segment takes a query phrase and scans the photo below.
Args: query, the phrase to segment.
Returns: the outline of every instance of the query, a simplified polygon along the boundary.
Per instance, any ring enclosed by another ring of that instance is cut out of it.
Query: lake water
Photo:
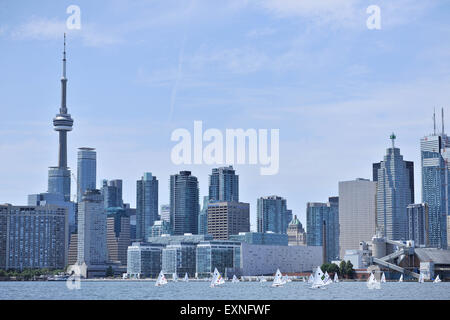
[[[311,289],[307,283],[299,282],[291,282],[282,287],[271,287],[271,282],[260,283],[254,282],[226,283],[220,287],[210,288],[208,282],[169,282],[166,286],[156,287],[154,281],[82,281],[79,289],[68,289],[64,281],[44,282],[0,282],[0,300],[10,299],[15,300],[25,299],[30,300],[53,299],[64,300],[96,300],[111,299],[154,300],[158,299],[169,300],[173,299],[180,300],[293,300],[334,300],[381,299],[394,300],[413,299],[450,300],[450,282],[432,283],[402,282],[404,283],[390,282],[381,284],[381,289],[368,290],[365,282],[342,282],[329,285],[324,289]]]

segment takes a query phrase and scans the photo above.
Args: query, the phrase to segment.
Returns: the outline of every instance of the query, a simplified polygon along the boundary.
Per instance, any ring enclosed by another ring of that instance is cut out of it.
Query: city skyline
[[[387,145],[389,132],[395,131],[398,135],[398,144],[405,158],[415,162],[415,198],[421,200],[420,138],[432,132],[432,109],[441,107],[450,98],[443,86],[449,67],[434,64],[426,71],[412,63],[431,53],[423,50],[394,69],[400,75],[394,76],[388,70],[395,62],[381,68],[368,62],[390,53],[373,54],[360,49],[359,66],[346,59],[342,48],[337,50],[338,58],[326,58],[322,67],[311,67],[302,74],[312,80],[308,87],[299,75],[282,70],[265,70],[262,62],[244,75],[231,62],[240,62],[266,43],[275,44],[273,36],[283,30],[283,44],[294,43],[302,37],[285,38],[294,18],[274,17],[274,12],[261,9],[227,7],[229,16],[257,15],[250,25],[239,25],[231,31],[233,40],[246,29],[244,40],[251,42],[247,50],[240,39],[241,50],[231,51],[228,40],[221,46],[210,41],[214,33],[207,32],[203,40],[197,29],[205,20],[195,23],[188,36],[185,49],[185,82],[181,81],[176,104],[170,104],[174,80],[161,77],[164,72],[149,75],[155,65],[147,63],[138,51],[149,52],[157,47],[150,44],[153,40],[160,44],[160,38],[146,32],[153,27],[141,29],[131,40],[132,46],[122,55],[116,50],[124,44],[113,43],[91,46],[84,37],[97,28],[86,25],[78,34],[74,31],[68,32],[68,87],[67,106],[76,122],[68,142],[68,166],[75,172],[77,148],[87,145],[96,149],[98,154],[97,185],[105,178],[123,179],[123,200],[135,207],[135,181],[145,172],[153,172],[160,180],[160,203],[169,203],[168,176],[187,169],[199,179],[200,198],[208,193],[208,174],[213,166],[176,166],[170,163],[170,132],[177,127],[192,128],[193,120],[203,120],[208,127],[229,128],[280,128],[280,174],[263,178],[258,173],[258,166],[233,165],[241,178],[241,201],[250,203],[252,230],[256,230],[256,202],[259,197],[276,194],[288,199],[290,208],[305,225],[307,202],[319,202],[331,195],[338,195],[338,181],[371,177],[371,164],[379,160]],[[61,45],[64,29],[52,28],[47,38],[38,25],[34,35],[23,28],[33,12],[43,24],[66,19],[64,3],[52,10],[44,5],[41,9],[32,3],[19,18],[7,17],[0,27],[0,41],[11,48],[0,66],[6,71],[0,81],[3,100],[4,125],[1,132],[5,138],[0,144],[0,151],[18,156],[3,160],[0,177],[5,183],[0,190],[0,203],[26,204],[26,195],[46,191],[46,168],[55,163],[58,140],[48,124],[54,116],[60,97]],[[311,35],[327,40],[326,32],[333,29],[339,40],[346,40],[339,32],[346,29],[362,48],[378,41],[387,45],[396,60],[405,57],[411,44],[402,50],[393,44],[408,32],[407,22],[389,25],[389,17],[383,16],[386,23],[378,36],[358,27],[325,25],[311,27],[309,34],[301,28],[299,34],[309,40]],[[429,44],[445,57],[445,47],[440,47],[435,35],[442,17],[437,13],[445,4],[423,5],[425,14],[413,11],[411,18],[425,24],[433,15],[435,24],[424,29],[419,34],[419,44]],[[322,82],[324,76],[312,77],[316,72],[327,74],[326,69],[343,60],[345,69],[353,67],[359,84],[344,81],[341,93],[337,93],[333,81],[347,80],[336,75],[343,69],[334,70],[330,80]],[[218,88],[227,88],[228,96],[215,91],[199,95],[206,86],[208,66],[217,67],[224,59],[229,62],[224,79],[215,79]],[[177,67],[183,38],[177,34],[175,44],[165,47],[172,53],[165,61],[162,48],[154,56],[166,68]],[[293,46],[291,54],[309,55],[316,49],[309,44],[305,48]],[[80,7],[88,17],[98,5],[81,2]],[[396,84],[392,91],[379,83],[391,77]],[[222,34],[228,26],[209,21],[217,33]],[[195,62],[205,69],[192,80]],[[125,72],[123,79],[118,81],[112,65]],[[275,61],[278,54],[272,49],[264,53]],[[172,31],[179,31],[185,24],[173,22]],[[231,93],[243,83],[247,84],[234,98]],[[408,81],[408,76],[414,73],[421,75],[420,80]],[[186,14],[196,16],[206,3]],[[329,154],[340,154],[329,167]],[[32,100],[16,93],[19,88],[31,96]],[[214,45],[229,54],[214,54]],[[257,80],[265,76],[274,76],[277,81]],[[155,81],[161,81],[164,93],[159,93]],[[122,90],[116,89],[130,79],[135,79]],[[141,62],[115,64],[123,59]],[[272,89],[261,99],[260,90]],[[284,77],[291,80],[297,87],[279,79]],[[298,13],[299,24],[305,23],[303,15]],[[326,57],[326,50],[319,45],[318,51]],[[94,83],[98,86],[96,93],[89,89]],[[244,114],[241,120],[237,115],[243,107]],[[299,98],[312,88],[306,99]],[[348,94],[357,88],[357,97]],[[438,73],[439,82],[430,81]],[[401,7],[390,12],[402,13]],[[264,29],[265,24],[271,25],[272,30]],[[218,114],[221,124],[213,120]],[[72,180],[72,197],[76,187]],[[369,40],[360,40],[367,33]],[[329,90],[326,99],[320,96]],[[117,148],[110,146],[113,138]],[[108,14],[115,9],[107,6]],[[295,71],[303,70],[297,65]],[[344,130],[349,125],[353,130]]]

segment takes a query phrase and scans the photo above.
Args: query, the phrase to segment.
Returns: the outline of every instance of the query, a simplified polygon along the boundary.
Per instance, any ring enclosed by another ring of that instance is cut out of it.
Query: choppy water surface
[[[82,281],[79,289],[69,290],[64,281],[51,282],[0,282],[0,300],[9,299],[19,300],[26,299],[38,300],[43,299],[77,300],[128,299],[134,300],[161,299],[168,300],[172,299],[189,300],[282,300],[287,299],[316,300],[381,299],[396,300],[409,299],[450,300],[450,282],[434,284],[430,283],[405,282],[401,283],[393,282],[383,283],[380,289],[369,290],[364,282],[343,282],[332,284],[323,289],[311,289],[307,283],[299,282],[291,282],[282,287],[271,287],[271,282],[260,283],[256,282],[241,282],[235,284],[228,282],[218,288],[210,288],[208,282],[170,282],[166,285],[161,287],[155,287],[155,282],[147,281]]]

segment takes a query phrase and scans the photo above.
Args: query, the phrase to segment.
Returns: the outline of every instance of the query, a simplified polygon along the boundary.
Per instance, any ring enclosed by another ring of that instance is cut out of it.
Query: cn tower
[[[63,194],[65,201],[70,201],[70,170],[67,165],[67,132],[71,131],[73,126],[73,120],[68,112],[66,103],[67,91],[66,64],[66,36],[64,33],[63,69],[61,81],[61,106],[58,113],[53,120],[54,130],[59,133],[59,154],[58,167],[49,167],[48,186],[48,193],[54,193]]]

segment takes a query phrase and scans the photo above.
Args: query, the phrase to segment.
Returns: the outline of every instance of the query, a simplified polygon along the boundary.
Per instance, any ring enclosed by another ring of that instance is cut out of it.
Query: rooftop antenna
[[[393,132],[390,136],[390,138],[392,141],[392,149],[396,148],[395,147],[395,142],[396,136]]]
[[[444,108],[441,109],[442,119],[442,134],[443,136],[445,132],[444,129]]]
[[[435,109],[434,107],[433,118],[434,131],[434,135],[436,135],[436,120]]]

